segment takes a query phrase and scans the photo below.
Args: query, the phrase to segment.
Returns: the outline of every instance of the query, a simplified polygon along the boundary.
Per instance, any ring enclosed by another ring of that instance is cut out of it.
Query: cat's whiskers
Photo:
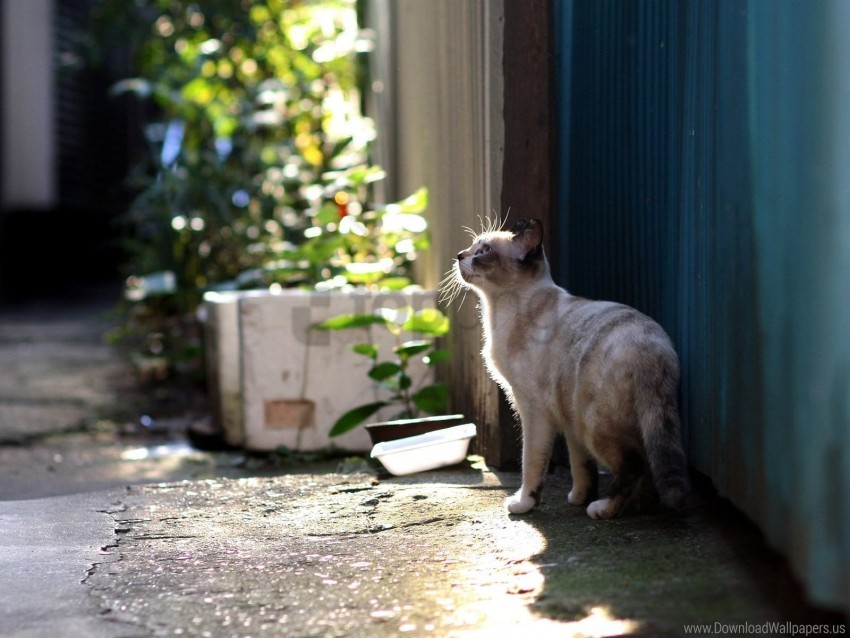
[[[445,274],[438,285],[440,292],[438,301],[447,306],[453,304],[462,291],[463,295],[457,310],[461,309],[470,290],[460,279],[459,275],[453,266]],[[463,226],[462,230],[472,237],[473,243],[488,234],[502,231],[507,221],[507,216],[501,217],[494,209],[493,216],[477,215],[481,231],[477,232],[469,226]]]
[[[450,305],[459,292],[459,286],[456,280],[452,269],[443,276],[438,285],[440,291],[439,300],[441,304]]]
[[[462,307],[468,291],[458,280],[458,276],[454,267],[447,271],[441,280],[438,285],[440,291],[439,302],[447,306],[451,305],[458,296],[462,290],[464,292],[459,308]]]
[[[479,215],[479,223],[481,227],[481,235],[485,234],[491,231],[495,226],[495,219],[488,217]]]
[[[479,221],[482,229],[481,234],[486,234],[503,230],[504,227],[507,221],[507,214],[504,218],[500,216],[493,210],[493,217],[485,217],[479,216]]]
[[[473,241],[477,240],[481,236],[489,233],[502,231],[507,221],[507,215],[503,218],[493,211],[493,216],[477,215],[481,230],[477,232],[469,226],[462,226],[462,230],[472,237]]]

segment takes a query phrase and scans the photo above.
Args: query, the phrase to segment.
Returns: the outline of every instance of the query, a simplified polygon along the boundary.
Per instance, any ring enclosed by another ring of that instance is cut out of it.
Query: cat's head
[[[548,274],[548,267],[543,250],[543,224],[537,219],[521,219],[514,224],[510,231],[502,230],[487,230],[475,236],[469,248],[458,253],[454,269],[455,279],[458,284],[488,293],[526,285]]]

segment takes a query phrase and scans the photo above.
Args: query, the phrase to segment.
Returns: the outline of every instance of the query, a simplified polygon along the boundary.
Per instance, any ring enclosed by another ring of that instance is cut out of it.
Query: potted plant
[[[449,319],[437,309],[430,308],[415,312],[408,308],[402,311],[392,308],[381,308],[370,314],[347,314],[334,317],[314,325],[315,329],[328,331],[359,330],[367,326],[377,326],[384,329],[392,338],[392,347],[386,351],[373,342],[358,342],[351,346],[351,351],[366,359],[368,365],[364,366],[367,377],[386,391],[383,399],[364,403],[348,409],[334,423],[329,433],[330,438],[340,436],[364,424],[373,444],[424,433],[462,423],[463,415],[446,415],[447,391],[444,384],[430,379],[416,381],[412,375],[412,366],[418,361],[431,368],[449,357],[448,351],[438,345],[437,340],[449,331]],[[367,423],[378,411],[390,409],[392,420]]]
[[[447,393],[444,384],[431,380],[417,381],[412,370],[417,361],[430,369],[448,357],[448,352],[439,346],[437,340],[449,331],[449,319],[437,309],[431,308],[415,312],[410,309],[381,308],[372,313],[339,315],[313,325],[314,329],[326,331],[348,331],[377,326],[392,337],[392,347],[383,349],[373,341],[357,341],[351,347],[351,351],[366,360],[365,371],[369,380],[381,387],[384,393],[380,400],[365,402],[348,409],[336,420],[329,434],[332,438],[356,430],[364,423],[373,445],[370,457],[379,461],[390,474],[403,475],[457,464],[465,459],[470,441],[476,434],[476,427],[459,414],[446,415]],[[368,422],[377,413],[389,411],[394,420]]]
[[[381,308],[412,308],[417,312],[436,306],[435,292],[410,286],[410,268],[419,251],[428,247],[427,192],[424,188],[397,202],[378,204],[369,202],[370,185],[385,176],[378,167],[360,166],[326,175],[321,202],[310,211],[311,222],[301,243],[289,247],[263,268],[244,273],[230,289],[205,294],[211,387],[215,405],[228,443],[258,450],[276,449],[280,445],[301,450],[317,449],[332,444],[351,450],[368,448],[368,437],[362,432],[351,431],[331,437],[328,428],[342,406],[372,392],[374,403],[379,400],[368,379],[353,382],[348,368],[359,361],[349,347],[351,339],[373,341],[382,347],[392,347],[392,339],[387,330],[371,339],[370,332],[377,324],[360,325],[361,334],[316,334],[309,326],[335,316],[369,314]]]
[[[120,0],[104,0],[93,13],[100,58],[107,58],[115,47],[132,54],[138,75],[115,85],[114,95],[136,96],[144,100],[144,138],[151,152],[129,179],[136,196],[128,212],[128,320],[122,334],[138,333],[138,341],[166,372],[188,357],[205,362],[212,413],[228,444],[266,451],[282,445],[307,451],[329,444],[325,422],[332,422],[337,403],[354,399],[372,388],[345,383],[348,349],[340,335],[316,335],[308,326],[336,314],[365,312],[375,308],[412,306],[418,310],[435,305],[434,292],[410,289],[409,269],[418,252],[428,247],[427,193],[423,188],[395,203],[377,204],[374,186],[385,174],[368,163],[370,141],[376,136],[371,120],[362,116],[357,55],[369,48],[368,32],[357,27],[355,0],[325,0],[294,4],[281,14],[266,2],[252,2],[249,11],[241,3],[141,0],[129,7]],[[362,431],[334,437],[335,444],[353,449],[366,446]],[[203,349],[194,340],[187,349],[184,325],[203,328]]]

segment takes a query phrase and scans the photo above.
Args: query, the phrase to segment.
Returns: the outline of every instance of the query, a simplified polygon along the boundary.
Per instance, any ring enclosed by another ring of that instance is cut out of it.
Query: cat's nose
[[[462,251],[457,254],[457,260],[460,261],[464,258],[464,251]]]

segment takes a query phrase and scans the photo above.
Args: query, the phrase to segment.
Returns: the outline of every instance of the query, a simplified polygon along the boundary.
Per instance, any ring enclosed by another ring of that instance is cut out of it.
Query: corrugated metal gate
[[[850,4],[839,0],[808,2],[747,0],[621,2],[614,0],[560,0],[558,8],[561,215],[558,248],[552,252],[563,284],[575,294],[624,301],[659,319],[676,342],[683,364],[682,406],[691,463],[760,524],[769,540],[786,554],[816,601],[850,610],[850,84]]]

